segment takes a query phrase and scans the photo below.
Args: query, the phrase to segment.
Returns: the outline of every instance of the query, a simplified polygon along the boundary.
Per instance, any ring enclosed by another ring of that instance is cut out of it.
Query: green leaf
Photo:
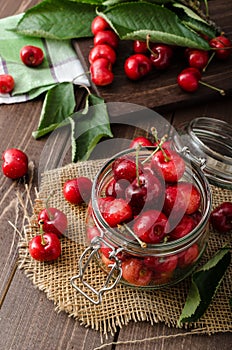
[[[113,137],[110,127],[109,118],[107,108],[105,103],[103,99],[92,94],[89,94],[86,100],[86,107],[83,112],[77,112],[70,116],[71,121],[72,153],[72,161],[75,162],[88,159],[92,151],[101,138],[106,137]]]
[[[223,248],[216,253],[206,264],[192,275],[192,282],[186,301],[185,305],[183,309],[180,317],[178,323],[185,322],[194,322],[198,320],[204,313],[207,309],[216,293],[219,286],[230,263],[231,257],[229,248]]]
[[[167,44],[188,47],[192,47],[200,49],[210,49],[208,42],[195,32],[189,29],[183,24],[175,13],[165,7],[152,3],[140,2],[129,3],[121,3],[106,9],[101,12],[98,10],[98,14],[104,17],[111,26],[118,34],[121,39],[129,39],[133,40],[138,39],[144,41],[149,34],[152,42],[162,42]]]
[[[92,37],[91,27],[91,23],[96,15],[96,10],[95,12],[96,5],[92,5],[91,3],[81,3],[73,1],[55,0],[44,0],[44,1],[33,7],[28,10],[12,30],[20,34],[30,36],[47,38],[61,40],[75,38],[88,37]]]
[[[37,130],[32,133],[33,137],[37,139],[54,130],[61,125],[68,116],[73,113],[75,106],[75,99],[73,85],[72,83],[60,83],[48,91],[45,97],[40,117],[39,124]]]

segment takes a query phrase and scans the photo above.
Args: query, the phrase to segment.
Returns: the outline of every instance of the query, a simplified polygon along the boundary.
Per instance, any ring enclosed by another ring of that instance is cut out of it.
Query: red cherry
[[[232,49],[232,43],[229,38],[226,37],[222,35],[219,36],[212,39],[211,39],[209,43],[212,48],[215,49],[214,51],[217,58],[221,60],[225,60],[231,55]]]
[[[185,171],[185,163],[182,157],[176,152],[170,149],[166,149],[164,153],[160,150],[155,153],[152,158],[151,162],[151,166],[153,170],[158,172],[158,174],[162,172],[163,177],[166,182],[177,182],[183,175]]]
[[[138,215],[140,213],[144,206],[151,208],[157,208],[162,206],[164,199],[164,186],[162,186],[161,182],[154,173],[148,170],[144,169],[143,173],[139,175],[139,177],[134,179],[134,181],[126,188],[125,192],[125,196],[127,201],[131,207],[134,215]]]
[[[212,211],[210,217],[210,222],[213,228],[219,232],[224,233],[226,233],[232,230],[232,202],[223,202]]]
[[[152,276],[152,271],[151,271],[143,264],[142,260],[136,259],[137,258],[132,258],[122,262],[122,276],[124,280],[133,285],[141,286],[145,286],[149,284],[151,280]]]
[[[46,232],[51,232],[55,234],[60,238],[66,230],[67,228],[68,223],[66,215],[60,210],[56,208],[46,208],[42,210],[41,210],[38,216],[38,223],[40,224],[41,221],[43,221],[43,231]]]
[[[94,39],[94,46],[101,44],[106,44],[110,46],[114,49],[116,49],[118,46],[119,40],[117,35],[114,31],[110,30],[105,30],[103,31],[98,31],[95,36]]]
[[[143,147],[149,146],[153,146],[153,144],[148,138],[141,136],[134,138],[131,142],[129,146],[129,148],[137,148],[139,146],[145,146]]]
[[[96,60],[100,58],[106,58],[112,64],[114,64],[116,60],[116,54],[113,48],[108,45],[104,44],[100,44],[96,46],[95,46],[90,50],[89,55],[89,61],[91,65],[95,60]]]
[[[144,242],[154,244],[161,243],[169,230],[169,225],[167,217],[161,212],[160,212],[156,210],[149,210],[145,212],[144,212],[137,217],[134,224],[133,228],[134,232],[139,238],[141,240]]]
[[[4,94],[6,93],[10,93],[14,88],[15,84],[14,79],[11,75],[7,74],[1,74],[0,77],[0,93]]]
[[[91,196],[92,182],[89,178],[82,176],[80,176],[80,177],[68,180],[64,183],[63,188],[63,194],[65,199],[72,204],[74,204],[78,205],[84,203],[88,203]]]
[[[120,224],[130,221],[132,218],[132,210],[131,208],[125,200],[121,198],[116,198],[111,201],[109,201],[105,202],[104,207],[102,214],[103,217],[110,227],[115,227]]]
[[[32,238],[29,243],[29,252],[32,257],[36,260],[41,261],[52,261],[57,259],[61,254],[61,246],[60,241],[56,234],[52,233],[46,233],[41,236],[42,235],[38,235]]]
[[[171,47],[167,45],[163,44],[156,44],[152,46],[151,51],[152,52],[150,56],[151,61],[154,67],[155,65],[156,69],[161,70],[168,68],[170,66],[172,55],[173,57],[173,51]]]
[[[194,244],[182,252],[178,254],[178,266],[181,268],[185,268],[193,264],[197,259],[199,255],[199,249],[197,244]]]
[[[181,220],[176,226],[169,234],[171,240],[176,240],[185,236],[193,230],[195,226],[195,221],[190,217],[192,216],[184,215]]]
[[[134,157],[126,155],[118,158],[113,162],[112,167],[114,177],[116,181],[123,179],[129,181],[130,183],[136,178],[137,174],[137,167],[136,162]],[[139,164],[139,173],[143,172],[142,171],[142,166],[143,165]]]
[[[114,75],[111,70],[112,69],[112,65],[111,63],[108,59],[104,58],[98,58],[92,63],[90,67],[91,79],[94,84],[98,86],[104,86],[108,85],[112,83],[114,78]]]
[[[134,40],[133,45],[133,51],[136,53],[140,53],[145,54],[148,50],[146,41],[136,40]]]
[[[126,187],[127,187],[129,183],[127,180],[121,179],[117,181],[113,178],[107,185],[105,189],[105,192],[106,196],[111,196],[115,198],[125,198],[125,193]]]
[[[199,76],[200,72],[196,69],[195,72],[193,71],[194,67],[192,67],[192,70],[188,69],[184,69],[181,73],[178,74],[177,78],[177,82],[180,88],[181,87],[184,91],[189,92],[194,92],[198,89],[199,85]],[[197,73],[199,72],[199,74]]]
[[[30,67],[34,67],[38,66],[43,63],[44,58],[44,54],[41,48],[35,46],[29,45],[25,46],[20,50],[20,57],[23,63],[28,66]]]
[[[22,151],[18,149],[14,148],[10,148],[10,149],[5,150],[2,155],[2,159],[3,161],[2,166],[2,170],[5,176],[6,176],[12,179],[16,179],[22,177],[26,175],[28,171],[28,158],[26,154]]]
[[[127,58],[124,64],[124,70],[127,77],[132,80],[138,80],[142,78],[148,74],[151,70],[152,69],[152,65],[150,59],[146,56],[142,54],[135,54]]]
[[[94,36],[95,35],[100,31],[103,31],[109,29],[110,27],[108,23],[107,23],[105,19],[99,16],[96,16],[93,20],[91,24],[91,30]]]
[[[200,70],[203,70],[206,66],[208,62],[209,58],[209,56],[208,51],[196,49],[192,49],[188,48],[185,52],[187,57],[188,62],[190,67],[194,67]]]
[[[152,256],[144,258],[144,264],[150,269],[156,273],[161,273],[166,272],[168,273],[174,271],[176,268],[177,267],[178,259],[177,255],[169,255],[171,256],[161,257],[156,257]]]

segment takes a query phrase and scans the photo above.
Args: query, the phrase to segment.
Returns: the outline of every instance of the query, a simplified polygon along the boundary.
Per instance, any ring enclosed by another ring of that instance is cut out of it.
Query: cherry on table
[[[221,35],[211,39],[209,43],[210,45],[214,50],[214,52],[217,58],[221,60],[225,60],[228,59],[232,52],[232,44],[231,40],[223,35]]]
[[[146,54],[148,50],[146,41],[138,40],[134,40],[133,43],[133,50],[135,53],[139,53]]]
[[[52,261],[57,259],[61,254],[61,244],[59,239],[56,234],[50,232],[48,233],[44,233],[36,236],[32,238],[29,242],[29,252],[32,258],[39,261]]]
[[[93,20],[91,24],[91,30],[93,34],[94,35],[95,35],[100,31],[102,31],[110,29],[110,27],[106,20],[103,18],[99,16],[96,16]]]
[[[97,58],[90,66],[90,69],[91,79],[94,84],[98,86],[104,86],[108,85],[112,83],[114,79],[114,75],[112,71],[112,63],[106,58]]]
[[[223,202],[214,209],[211,213],[210,218],[210,222],[213,228],[219,232],[224,233],[226,233],[232,230],[232,202]]]
[[[9,93],[14,89],[15,83],[14,78],[9,74],[1,74],[0,77],[0,93],[4,94]]]
[[[204,50],[195,49],[189,48],[187,48],[185,52],[186,58],[187,56],[188,63],[190,67],[194,67],[200,70],[202,70],[207,66],[209,59],[209,55],[208,51]]]
[[[159,70],[163,70],[169,67],[171,63],[171,59],[173,55],[173,51],[171,47],[165,44],[156,44],[151,47],[151,52],[150,59],[154,67]]]
[[[88,203],[90,199],[91,196],[92,182],[89,178],[84,176],[81,176],[76,178],[70,179],[66,181],[65,182],[63,186],[63,194],[65,199],[72,204],[79,205],[83,203]]]
[[[60,210],[56,208],[50,207],[51,208],[46,208],[42,209],[38,215],[38,223],[40,224],[41,220],[43,223],[43,231],[46,232],[51,232],[55,234],[60,238],[63,235],[67,228],[68,223],[67,216]]]
[[[199,81],[201,78],[201,74],[199,70],[197,68],[193,67],[190,67],[183,70],[178,74],[177,79],[178,86],[182,88],[181,89],[187,92],[195,92],[199,87]]]
[[[127,77],[132,80],[138,80],[149,74],[152,68],[152,64],[149,58],[143,54],[135,54],[127,58],[124,64],[124,70]]]
[[[116,54],[113,48],[110,46],[106,44],[100,44],[95,46],[90,50],[88,60],[89,58],[89,63],[91,64],[96,60],[100,58],[106,58],[112,64],[114,64],[116,61]]]
[[[20,57],[23,63],[27,66],[32,67],[36,67],[42,64],[42,63],[44,59],[44,55],[43,50],[39,47],[31,45],[27,45],[23,47],[22,47],[20,51]]]
[[[112,30],[105,30],[101,31],[98,31],[95,36],[93,40],[94,40],[94,46],[101,44],[105,44],[111,46],[114,50],[118,47],[119,39],[116,33]]]
[[[3,159],[2,168],[3,174],[8,177],[12,179],[17,179],[22,177],[26,175],[28,171],[28,158],[26,154],[22,151],[16,148],[11,148],[6,150],[5,150],[2,155],[2,161]]]

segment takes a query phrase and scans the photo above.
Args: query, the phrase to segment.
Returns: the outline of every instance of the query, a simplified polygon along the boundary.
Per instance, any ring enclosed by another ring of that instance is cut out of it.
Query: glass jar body
[[[180,182],[187,182],[192,184],[199,191],[201,200],[199,213],[201,214],[198,222],[190,232],[182,237],[171,241],[163,241],[157,244],[147,244],[141,247],[141,242],[135,239],[135,235],[127,230],[128,226],[110,227],[105,220],[99,207],[99,199],[104,198],[106,189],[113,177],[112,166],[116,158],[129,154],[135,156],[135,150],[126,150],[110,160],[104,165],[95,178],[92,191],[92,197],[88,208],[86,220],[86,237],[88,245],[99,245],[97,252],[95,256],[100,265],[107,274],[111,271],[111,266],[117,265],[121,272],[120,282],[132,287],[141,288],[158,288],[175,284],[188,276],[197,265],[203,253],[207,243],[208,233],[208,221],[211,208],[211,195],[209,185],[201,169],[190,162],[186,160],[185,174],[181,177]],[[139,153],[139,161],[143,161],[151,155],[152,149],[143,149]]]

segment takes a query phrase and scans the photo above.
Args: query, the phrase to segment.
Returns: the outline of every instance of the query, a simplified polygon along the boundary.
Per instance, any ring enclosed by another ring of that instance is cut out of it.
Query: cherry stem
[[[149,33],[146,37],[146,44],[147,48],[150,52],[150,53],[156,57],[159,56],[151,49],[150,44],[150,36]]]
[[[209,59],[206,65],[203,69],[202,71],[205,72],[210,63],[214,57],[215,56],[215,52],[213,52],[209,58]]]
[[[199,79],[199,83],[202,85],[212,89],[213,90],[217,91],[223,96],[227,95],[226,94],[224,90],[222,89],[220,89],[216,87],[204,82],[200,80]]]
[[[72,83],[75,84],[75,80],[79,78],[80,77],[84,76],[91,73],[89,72],[91,71],[86,71],[88,72],[83,72],[83,73],[78,75],[72,79]]]
[[[152,135],[153,135],[155,139],[155,143],[156,142],[158,147],[161,151],[164,157],[166,162],[170,161],[170,159],[164,150],[162,146],[165,141],[166,141],[167,137],[167,135],[164,135],[161,140],[161,141],[158,138],[157,131],[154,127],[152,128],[151,129]],[[160,142],[162,141],[162,143]]]
[[[86,85],[82,84],[80,84],[80,89],[81,87],[85,88],[89,96],[90,94],[91,96],[91,91],[90,90]]]
[[[44,221],[42,220],[39,221],[40,229],[41,243],[42,245],[46,245],[46,242],[44,238],[44,234],[43,227]]]
[[[139,144],[136,148],[136,177],[138,186],[140,186],[139,170],[139,152],[141,147]]]
[[[161,149],[161,147],[163,144],[167,139],[168,135],[164,135],[158,143],[157,147],[155,149],[147,158],[142,161],[142,165],[143,164],[150,160],[151,157],[152,159],[152,157],[157,151]],[[169,158],[166,154],[165,152],[165,154],[166,158],[169,159]]]
[[[142,248],[146,248],[147,246],[146,242],[143,241],[139,239],[139,238],[131,229],[128,225],[124,223],[123,225],[124,229],[125,227],[127,231],[131,234],[133,238],[135,238]]]

